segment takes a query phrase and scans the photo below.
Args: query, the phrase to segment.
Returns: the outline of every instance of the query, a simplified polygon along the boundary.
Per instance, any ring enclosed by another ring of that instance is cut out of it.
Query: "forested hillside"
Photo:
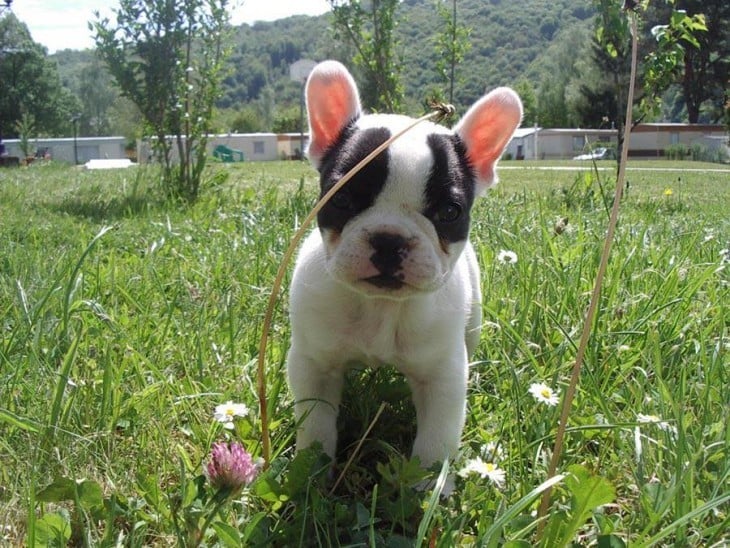
[[[537,88],[541,74],[540,59],[560,31],[590,19],[593,13],[589,4],[572,2],[568,0],[527,0],[520,2],[493,0],[461,0],[458,4],[457,20],[471,30],[470,39],[471,46],[457,73],[459,80],[455,100],[462,104],[469,104],[481,95],[485,88],[505,84],[515,84],[522,79],[530,80]],[[352,55],[343,44],[334,41],[330,25],[330,14],[317,17],[297,16],[274,22],[243,25],[236,30],[234,51],[231,60],[234,73],[227,79],[225,94],[220,107],[233,107],[259,99],[267,84],[273,86],[277,102],[285,104],[298,100],[299,87],[289,82],[289,65],[301,57],[317,60],[336,58],[347,64]],[[424,90],[442,84],[437,73],[435,39],[442,23],[431,0],[405,0],[400,7],[397,51],[403,63],[403,81],[408,103],[417,107],[423,99]]]
[[[301,87],[289,79],[289,65],[300,58],[319,60],[336,58],[351,66],[352,52],[344,45],[333,38],[330,13],[318,17],[294,16],[279,21],[240,25],[234,29],[229,75],[225,81],[223,95],[218,104],[222,111],[219,120],[223,130],[228,126],[228,119],[243,116],[234,129],[249,130],[263,119],[264,125],[277,125],[273,117],[296,118]],[[528,81],[537,89],[541,75],[541,58],[561,31],[577,25],[590,26],[592,11],[589,4],[558,0],[525,0],[521,2],[494,0],[459,0],[457,20],[470,29],[471,46],[457,72],[455,102],[463,107],[478,98],[486,88],[504,84],[514,85],[521,80]],[[408,110],[419,113],[428,90],[443,86],[436,69],[435,38],[442,24],[432,0],[406,0],[400,5],[397,52],[403,64],[403,80]],[[58,65],[62,82],[73,92],[81,94],[83,69],[93,63],[93,52],[64,50],[50,56]],[[285,126],[293,121],[284,119],[278,123]]]
[[[617,108],[611,104],[610,77],[596,60],[591,41],[594,36],[595,3],[564,0],[458,0],[457,22],[469,29],[469,48],[456,70],[454,102],[461,112],[487,89],[500,85],[515,86],[526,104],[525,124],[538,123],[548,127],[575,126],[590,127],[596,123],[611,124]],[[307,58],[317,61],[333,58],[343,61],[358,76],[350,46],[334,38],[332,13],[316,17],[294,16],[277,21],[240,25],[232,34],[229,73],[225,80],[214,125],[215,131],[290,131],[298,129],[301,85],[290,80],[289,67],[296,59]],[[438,70],[437,38],[446,24],[436,8],[436,0],[403,0],[398,7],[395,50],[401,63],[405,110],[410,114],[422,114],[426,98],[447,87]],[[109,101],[109,93],[101,93],[103,85],[113,86],[111,79],[98,77],[102,69],[92,51],[62,51],[50,57],[57,65],[62,83],[83,103],[93,97],[103,104],[83,110],[97,113],[82,117],[81,130],[89,133],[122,132],[128,135],[136,126],[134,108],[122,101]],[[699,121],[721,121],[723,108],[722,87],[716,83],[727,66],[728,39],[716,39],[726,34],[728,8],[718,1],[704,2],[681,0],[692,11],[707,10],[714,15],[714,41],[706,53],[708,61],[703,67],[715,63],[714,97]],[[681,85],[673,85],[665,95],[665,107],[654,119],[686,121]],[[653,41],[646,25],[643,44],[650,48]],[[105,107],[109,112],[107,120],[101,115]],[[606,97],[605,103],[591,97]],[[710,84],[699,81],[699,89]],[[718,68],[716,59],[725,64]]]

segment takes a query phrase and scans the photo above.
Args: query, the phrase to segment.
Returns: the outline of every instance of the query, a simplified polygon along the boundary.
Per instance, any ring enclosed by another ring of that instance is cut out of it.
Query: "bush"
[[[665,151],[665,158],[672,160],[684,160],[687,153],[686,147],[684,145],[676,144],[666,146]]]
[[[675,144],[667,146],[664,151],[666,159],[675,160],[683,160],[700,161],[718,163],[726,163],[728,160],[728,154],[724,149],[716,147],[712,148],[700,143],[694,143],[691,145]]]

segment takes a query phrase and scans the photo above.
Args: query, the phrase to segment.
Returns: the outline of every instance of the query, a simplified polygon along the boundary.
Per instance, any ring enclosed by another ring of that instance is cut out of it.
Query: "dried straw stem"
[[[629,18],[632,39],[631,60],[631,68],[624,129],[624,138],[613,203],[603,249],[589,306],[584,322],[583,329],[569,384],[562,402],[561,414],[552,455],[548,470],[548,480],[555,475],[560,460],[571,406],[580,376],[581,369],[599,301],[619,213],[619,208],[623,192],[626,166],[628,154],[630,130],[632,123],[632,109],[636,76],[637,58],[637,26],[635,13],[629,10],[627,13]],[[544,518],[549,507],[550,501],[551,487],[543,493],[538,514],[538,539],[542,536],[545,524]]]
[[[400,131],[396,133],[375,149],[356,165],[335,184],[316,204],[304,220],[292,239],[280,263],[269,297],[262,330],[258,353],[257,370],[257,388],[259,404],[262,435],[262,455],[266,468],[270,462],[271,452],[268,412],[265,378],[265,357],[269,333],[273,317],[276,302],[288,265],[306,230],[318,213],[331,197],[368,163],[404,134],[420,123],[434,118],[440,119],[453,113],[453,107],[449,105],[435,105],[434,111],[417,119]]]

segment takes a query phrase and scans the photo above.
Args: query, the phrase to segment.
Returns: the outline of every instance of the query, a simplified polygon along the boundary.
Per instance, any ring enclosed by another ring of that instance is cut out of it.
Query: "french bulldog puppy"
[[[478,100],[452,130],[430,122],[422,122],[390,145],[332,197],[318,215],[318,227],[306,239],[297,259],[290,290],[291,344],[287,360],[288,379],[295,401],[295,414],[298,421],[297,450],[320,441],[326,453],[334,459],[337,438],[336,422],[345,372],[352,363],[371,365],[392,364],[408,379],[417,416],[417,431],[412,452],[426,468],[451,456],[457,451],[465,418],[469,358],[480,340],[481,300],[478,264],[469,241],[470,213],[474,198],[496,182],[495,166],[522,118],[521,99],[509,88],[498,88]],[[406,116],[387,114],[363,114],[355,81],[344,66],[332,60],[317,64],[308,79],[305,91],[310,131],[309,158],[319,172],[322,195],[372,150],[413,120]]]

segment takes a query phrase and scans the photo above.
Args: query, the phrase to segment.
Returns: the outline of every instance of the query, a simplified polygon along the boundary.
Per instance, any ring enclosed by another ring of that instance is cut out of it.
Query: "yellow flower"
[[[672,196],[673,194],[673,190],[670,188],[666,188],[664,191],[664,195],[667,196]]]

